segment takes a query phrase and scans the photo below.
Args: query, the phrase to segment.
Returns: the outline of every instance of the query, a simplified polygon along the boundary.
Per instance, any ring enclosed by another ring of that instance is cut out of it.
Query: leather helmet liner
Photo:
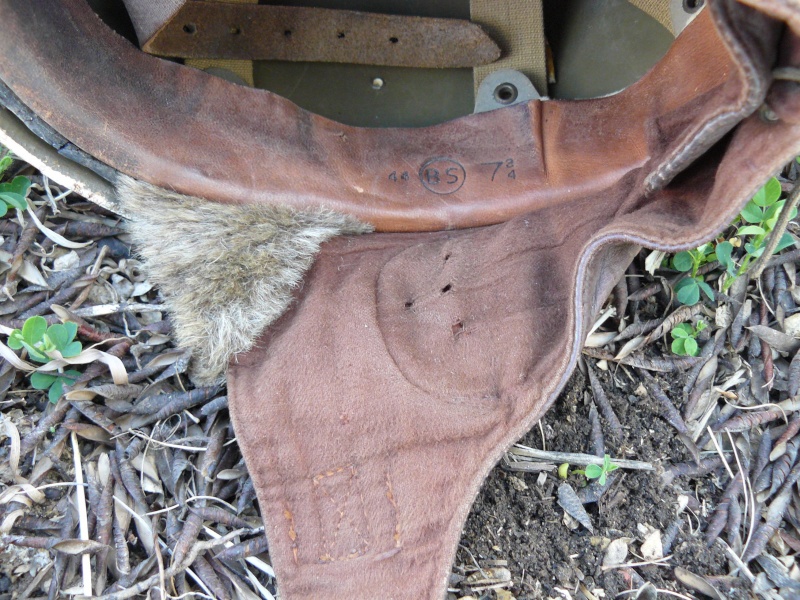
[[[160,212],[211,205],[222,222],[227,209],[278,205],[303,215],[325,209],[348,218],[341,231],[360,231],[355,219],[380,232],[337,237],[323,243],[302,284],[292,287],[285,312],[251,301],[249,312],[271,312],[245,350],[231,359],[227,372],[231,415],[263,515],[282,599],[442,599],[462,526],[480,484],[504,451],[545,413],[570,375],[587,332],[606,297],[641,245],[669,251],[694,247],[721,232],[768,177],[800,151],[800,6],[781,0],[714,1],[677,39],[667,54],[642,80],[614,96],[582,101],[535,101],[422,129],[371,130],[348,127],[311,114],[268,92],[245,89],[142,53],[111,31],[80,0],[0,0],[0,78],[23,108],[71,144],[113,170],[141,181],[124,189],[158,198],[156,185],[196,198],[164,193],[162,204],[144,203],[133,219],[157,225]],[[194,292],[162,265],[150,264],[169,298]],[[250,231],[228,227],[223,235],[245,248]],[[200,279],[211,265],[198,260],[189,278]],[[209,228],[207,239],[223,246],[222,229]]]

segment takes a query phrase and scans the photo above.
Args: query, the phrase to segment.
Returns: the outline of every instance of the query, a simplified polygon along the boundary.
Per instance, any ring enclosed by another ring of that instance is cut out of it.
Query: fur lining
[[[178,345],[191,349],[193,356],[192,379],[199,383],[217,382],[223,377],[229,361],[234,355],[250,350],[263,330],[286,310],[292,299],[292,292],[301,282],[322,242],[341,234],[367,233],[371,228],[351,217],[324,209],[300,211],[288,207],[256,204],[230,205],[184,196],[122,175],[117,182],[117,191],[123,210],[131,218],[129,226],[135,246],[146,264],[151,282],[160,288],[172,317]]]

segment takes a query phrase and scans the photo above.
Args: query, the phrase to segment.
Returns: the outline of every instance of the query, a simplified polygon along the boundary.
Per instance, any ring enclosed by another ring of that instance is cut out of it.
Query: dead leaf
[[[50,289],[50,287],[38,269],[33,264],[26,260],[23,260],[18,273],[23,279],[34,285],[42,287],[44,289]]]
[[[596,332],[588,336],[584,345],[585,347],[596,348],[602,347],[613,341],[617,335],[615,332]]]
[[[780,352],[789,353],[793,353],[800,349],[800,340],[764,325],[753,325],[746,328],[760,339],[767,343],[772,348]]]
[[[706,579],[687,570],[681,567],[675,567],[674,572],[675,578],[684,585],[716,600],[724,600],[724,598]]]
[[[622,564],[626,559],[628,552],[628,541],[624,538],[620,538],[611,541],[604,556],[602,565],[605,567],[613,566]]]
[[[572,487],[566,482],[562,482],[558,489],[558,504],[571,516],[575,519],[589,531],[593,533],[593,527],[589,516],[580,500]]]
[[[794,338],[800,338],[800,313],[796,313],[789,316],[784,319],[783,327],[786,334]]]
[[[661,266],[663,259],[666,255],[666,252],[658,250],[652,250],[647,256],[645,260],[645,269],[650,275],[654,275],[656,269],[657,269]]]
[[[632,353],[637,350],[644,345],[646,338],[642,336],[637,336],[626,342],[619,352],[615,355],[614,360],[618,361],[623,359],[627,357]]]
[[[663,558],[663,551],[661,539],[661,533],[659,530],[655,530],[645,537],[644,541],[641,546],[641,552],[644,559],[650,561]]]
[[[63,271],[77,267],[80,263],[80,257],[73,249],[71,251],[58,257],[53,260],[53,271]]]
[[[66,540],[55,542],[50,548],[57,551],[71,556],[85,554],[85,553],[94,554],[109,547],[93,540],[67,539]]]

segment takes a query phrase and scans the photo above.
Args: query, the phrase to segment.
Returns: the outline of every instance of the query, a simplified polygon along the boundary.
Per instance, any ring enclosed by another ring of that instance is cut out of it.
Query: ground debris
[[[98,362],[75,366],[81,375],[55,404],[48,402],[47,391],[32,390],[29,379],[4,363],[0,372],[0,408],[4,420],[12,418],[15,432],[13,476],[0,469],[0,584],[8,577],[18,595],[51,598],[82,587],[81,555],[91,556],[92,592],[99,597],[126,598],[159,586],[162,575],[167,589],[223,598],[244,597],[274,599],[275,585],[255,497],[229,426],[224,388],[195,388],[186,378],[187,353],[171,345],[169,323],[161,321],[160,299],[128,247],[124,230],[101,210],[31,173],[42,196],[32,196],[39,220],[59,236],[88,246],[66,248],[46,237],[29,219],[23,229],[8,217],[0,222],[0,228],[17,241],[9,251],[16,268],[4,273],[4,284],[15,298],[0,305],[6,327],[21,327],[29,316],[42,315],[49,324],[68,320],[77,323],[77,338],[85,347],[95,345],[121,360],[130,375],[128,385],[115,385],[107,366]],[[75,493],[74,467],[68,437],[77,432],[85,477],[88,539],[81,539],[77,514],[71,506]],[[214,501],[214,484],[221,472],[219,483],[230,484],[223,494],[228,501]],[[231,571],[219,560],[255,560]],[[53,215],[46,195],[56,197],[59,213]],[[32,551],[46,562],[29,562]],[[9,453],[0,445],[0,465]],[[176,532],[170,523],[184,523]]]

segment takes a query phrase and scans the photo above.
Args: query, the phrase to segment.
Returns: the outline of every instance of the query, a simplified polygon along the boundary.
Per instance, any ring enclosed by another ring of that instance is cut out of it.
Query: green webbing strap
[[[474,88],[476,92],[481,82],[488,74],[501,69],[511,69],[519,71],[527,76],[542,96],[547,94],[547,65],[542,0],[470,0],[471,21],[481,25],[502,49],[503,53],[500,59],[490,64],[473,68]]]

